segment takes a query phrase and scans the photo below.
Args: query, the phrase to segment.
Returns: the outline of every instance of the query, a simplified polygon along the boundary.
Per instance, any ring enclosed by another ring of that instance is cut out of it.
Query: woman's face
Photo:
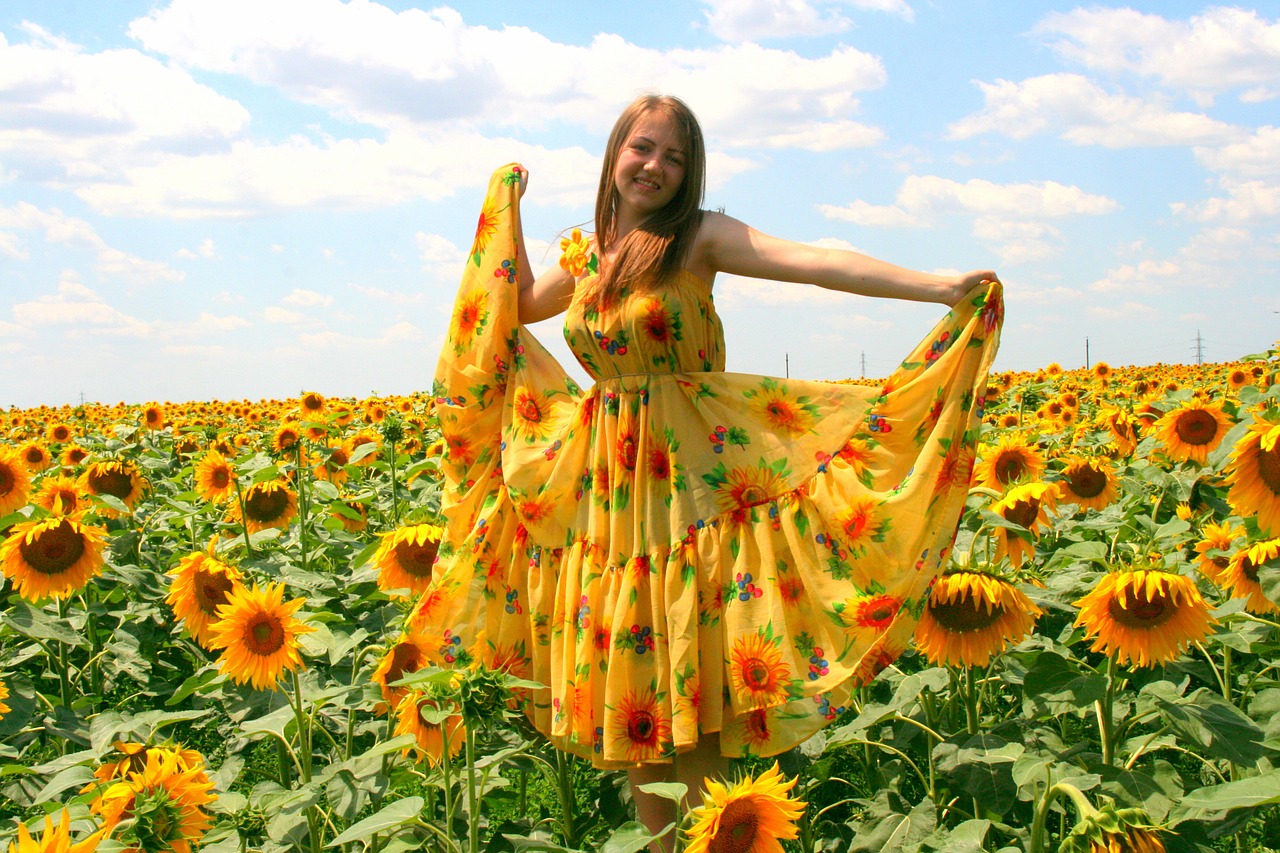
[[[613,175],[615,186],[619,194],[619,214],[647,215],[662,208],[676,196],[684,180],[686,167],[686,155],[683,137],[675,122],[662,111],[652,111],[640,117],[625,140],[619,152]]]

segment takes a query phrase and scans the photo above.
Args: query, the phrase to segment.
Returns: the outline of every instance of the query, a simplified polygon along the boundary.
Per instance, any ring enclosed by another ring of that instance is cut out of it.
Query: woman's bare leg
[[[705,778],[722,778],[728,773],[729,759],[720,755],[717,736],[702,738],[694,750],[679,754],[674,764],[658,764],[644,765],[628,771],[638,819],[653,835],[678,819],[674,805],[670,800],[641,792],[638,787],[651,783],[676,781],[686,785],[687,791],[684,803],[684,810],[701,804]],[[660,842],[654,842],[650,847],[651,853],[669,853],[673,849],[672,836],[667,834]]]

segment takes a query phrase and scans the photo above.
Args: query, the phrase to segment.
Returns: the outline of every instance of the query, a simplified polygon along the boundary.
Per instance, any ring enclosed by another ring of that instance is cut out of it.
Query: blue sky
[[[1180,2],[1105,4],[875,0],[715,0],[653,4],[470,2],[450,6],[337,0],[5,0],[0,18],[0,405],[288,397],[304,389],[354,396],[428,389],[488,173],[508,161],[522,161],[532,173],[524,217],[535,266],[555,264],[561,231],[589,220],[603,143],[615,116],[639,92],[681,95],[701,117],[710,147],[708,204],[780,237],[857,249],[902,265],[934,271],[995,267],[1006,284],[1007,322],[997,369],[1081,366],[1088,357],[1115,365],[1192,361],[1224,361],[1267,348],[1280,326],[1280,15],[1273,4],[1227,7]],[[730,370],[825,379],[885,375],[941,314],[936,307],[862,299],[806,287],[720,277],[714,291],[727,331]],[[537,325],[537,335],[568,363],[556,320]]]

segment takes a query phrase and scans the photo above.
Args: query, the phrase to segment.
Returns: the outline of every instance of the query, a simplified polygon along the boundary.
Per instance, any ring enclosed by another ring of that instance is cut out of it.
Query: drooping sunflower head
[[[1280,568],[1280,538],[1259,541],[1235,552],[1229,559],[1226,566],[1217,577],[1218,583],[1234,597],[1246,599],[1246,608],[1254,614],[1271,614],[1280,613],[1280,604],[1267,597],[1260,583],[1259,570],[1265,566],[1272,569]]]
[[[426,639],[420,635],[411,632],[404,635],[390,647],[371,676],[374,683],[378,685],[388,708],[397,708],[400,701],[409,690],[404,687],[393,687],[392,683],[420,669],[429,663],[429,645]]]
[[[10,447],[0,447],[0,516],[4,516],[25,505],[30,491],[30,474],[18,451]]]
[[[102,815],[103,829],[132,849],[189,853],[199,842],[212,822],[203,807],[216,799],[203,765],[186,769],[179,766],[178,757],[170,750],[148,750],[145,767],[112,784],[91,805],[91,811]]]
[[[1060,848],[1060,853],[1165,853],[1166,848],[1160,835],[1165,829],[1152,823],[1146,812],[1139,808],[1120,808],[1112,804],[1106,804],[1100,809],[1081,816],[1080,820],[1064,840]]]
[[[1097,417],[1097,425],[1110,435],[1117,456],[1128,457],[1136,448],[1140,435],[1138,420],[1126,409],[1115,406],[1105,406],[1100,408]]]
[[[1258,526],[1270,535],[1280,535],[1280,418],[1259,413],[1244,436],[1236,443],[1224,472],[1224,479],[1228,487],[1227,499],[1233,510],[1240,516],[1256,515]]]
[[[1195,548],[1198,553],[1197,568],[1211,581],[1218,582],[1221,574],[1228,566],[1231,555],[1220,555],[1210,556],[1211,551],[1230,551],[1234,546],[1236,540],[1247,535],[1244,527],[1227,523],[1208,522],[1202,529],[1200,541],[1196,543]]]
[[[1056,506],[1056,491],[1053,485],[1041,481],[1015,486],[1008,491],[1005,496],[991,507],[992,512],[1026,529],[1036,536],[1041,525],[1049,525],[1048,510]],[[1000,528],[997,534],[997,562],[1007,555],[1015,567],[1020,566],[1025,558],[1034,556],[1034,547],[1014,532],[1006,528]]]
[[[1008,580],[980,572],[963,570],[943,575],[934,583],[926,606],[916,627],[915,638],[918,647],[932,663],[953,666],[985,666],[1009,645],[1019,642],[1032,631],[1035,619],[1044,612]]]
[[[693,823],[688,832],[687,853],[772,853],[782,850],[780,840],[797,838],[798,832],[797,823],[807,804],[791,798],[788,792],[794,787],[796,780],[784,780],[776,763],[756,778],[746,777],[730,787],[707,778],[702,805],[692,811]]]
[[[240,586],[243,576],[239,569],[224,562],[207,552],[196,552],[185,557],[168,573],[173,579],[166,601],[173,608],[175,615],[181,619],[189,632],[202,647],[212,650],[211,644],[215,635],[213,628],[219,617],[218,608],[227,603],[231,594]]]
[[[1167,413],[1156,422],[1156,434],[1169,458],[1176,462],[1191,460],[1202,464],[1206,463],[1208,454],[1217,448],[1233,424],[1220,405],[1192,399]]]
[[[57,515],[15,524],[0,545],[0,571],[13,582],[18,593],[27,600],[38,601],[46,597],[62,598],[79,590],[102,569],[105,530],[85,525],[75,518]]]
[[[1075,624],[1086,628],[1086,638],[1095,637],[1091,650],[1115,657],[1119,663],[1132,662],[1135,666],[1144,667],[1176,660],[1188,645],[1201,641],[1209,634],[1215,621],[1209,614],[1208,606],[1191,580],[1180,575],[1156,569],[1120,569],[1107,573],[1089,593],[1074,603],[1080,610]]]
[[[419,691],[411,690],[405,693],[396,706],[396,716],[395,735],[410,734],[415,737],[415,746],[405,749],[405,754],[416,753],[418,760],[434,766],[442,762],[446,754],[451,758],[459,753],[466,739],[465,724],[460,713]]]
[[[1118,493],[1118,481],[1113,464],[1109,459],[1099,456],[1073,456],[1068,458],[1057,483],[1057,500],[1063,503],[1073,503],[1083,510],[1101,510],[1116,500]]]
[[[377,585],[385,591],[408,589],[413,594],[423,593],[429,585],[444,529],[436,525],[424,523],[400,528],[384,535],[381,544],[371,561],[379,570]]]
[[[218,661],[219,669],[239,684],[249,683],[256,689],[277,689],[277,682],[284,672],[304,668],[299,642],[300,636],[315,629],[292,615],[306,602],[301,598],[283,601],[284,585],[276,582],[261,589],[256,582],[252,588],[239,587],[228,594],[227,602],[218,607],[218,620],[213,626],[212,648],[224,650]]]
[[[89,464],[81,477],[81,486],[89,495],[108,496],[118,499],[131,511],[147,488],[147,483],[132,462],[125,460],[105,460]],[[121,514],[119,510],[104,505],[102,512],[109,516],[117,516]]]

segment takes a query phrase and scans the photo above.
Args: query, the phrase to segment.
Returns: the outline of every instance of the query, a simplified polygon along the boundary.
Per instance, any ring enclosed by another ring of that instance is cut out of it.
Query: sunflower
[[[703,476],[715,489],[716,500],[722,510],[742,510],[766,502],[788,490],[786,482],[774,468],[762,464],[754,466],[736,467],[723,472],[718,478],[715,473]]]
[[[0,447],[0,516],[4,516],[27,504],[30,487],[30,474],[18,451],[9,447]]]
[[[61,457],[63,464],[68,467],[74,467],[78,466],[88,458],[90,452],[78,445],[68,445],[62,452]]]
[[[429,722],[427,716],[434,718],[441,713],[436,700],[428,698],[420,691],[412,690],[405,693],[396,706],[396,716],[395,735],[412,734],[415,738],[415,745],[419,760],[426,760],[431,767],[440,764],[447,750],[450,757],[459,753],[466,739],[466,729],[461,713],[450,713],[442,722]],[[415,747],[404,750],[406,754]]]
[[[777,644],[770,638],[757,633],[739,637],[735,641],[730,657],[730,668],[733,687],[749,707],[758,708],[777,704],[788,696],[790,671]]]
[[[397,708],[400,701],[408,691],[408,688],[391,686],[392,683],[420,669],[429,662],[429,643],[424,637],[413,632],[405,634],[388,650],[371,676],[373,682],[379,686],[382,695],[389,708]]]
[[[44,833],[39,836],[33,836],[25,824],[18,823],[16,839],[8,846],[8,853],[95,853],[106,831],[101,828],[79,842],[72,842],[70,836],[70,813],[65,807],[60,813],[59,821],[56,827],[51,816],[46,814],[44,818]]]
[[[197,465],[195,471],[196,489],[203,499],[211,503],[219,504],[228,502],[236,493],[237,479],[235,467],[216,449],[207,452]]]
[[[851,502],[836,513],[833,520],[839,529],[839,535],[850,548],[863,550],[870,541],[882,541],[889,526],[889,519],[883,517],[881,510],[881,502],[867,495],[857,495]]]
[[[21,446],[18,451],[21,459],[28,471],[33,473],[45,470],[52,464],[52,458],[49,452],[39,443],[35,441],[28,441]]]
[[[975,467],[975,479],[991,488],[1000,491],[1022,482],[1037,480],[1045,469],[1045,459],[1039,448],[1028,442],[1025,436],[1017,433],[1010,433],[1001,437],[997,445]]]
[[[4,701],[10,697],[10,692],[6,684],[0,680],[0,719],[9,714],[12,708]]]
[[[1006,580],[980,572],[966,570],[943,575],[934,583],[926,606],[916,627],[915,638],[918,647],[932,663],[953,666],[986,666],[992,657],[1002,652],[1010,644],[1019,642],[1032,631],[1036,617],[1044,613],[1027,596]]]
[[[1280,424],[1273,415],[1265,416],[1258,414],[1245,435],[1236,443],[1224,472],[1225,482],[1228,487],[1227,501],[1239,516],[1257,515],[1258,526],[1271,535],[1280,534]]]
[[[292,519],[297,515],[297,495],[281,480],[270,480],[252,484],[243,494],[243,512],[239,502],[232,502],[227,517],[232,521],[243,521],[249,534],[254,534],[268,528],[287,528]]]
[[[488,294],[482,289],[476,288],[458,300],[452,316],[447,338],[453,345],[455,354],[460,355],[470,348],[476,336],[487,324],[489,314],[488,307]]]
[[[1255,543],[1239,550],[1227,561],[1227,565],[1216,578],[1217,582],[1231,593],[1233,597],[1247,599],[1246,608],[1254,614],[1267,614],[1280,613],[1280,605],[1267,597],[1260,584],[1258,569],[1268,563],[1272,569],[1277,567],[1277,558],[1280,554],[1280,539],[1270,539]]]
[[[173,579],[166,601],[198,644],[209,650],[215,634],[214,627],[219,617],[218,608],[227,603],[229,597],[241,584],[242,574],[238,569],[219,560],[213,555],[213,542],[208,552],[194,552],[180,560],[177,566],[168,573]]]
[[[783,849],[778,839],[795,839],[798,834],[796,823],[805,810],[806,803],[791,799],[787,793],[796,785],[796,779],[785,782],[776,763],[754,779],[748,777],[730,787],[706,778],[702,805],[692,811],[693,823],[688,832],[687,853],[780,853]]]
[[[59,444],[65,443],[71,440],[75,434],[74,430],[68,425],[64,423],[54,423],[49,426],[46,432],[46,438],[51,442]]]
[[[433,568],[444,529],[434,524],[424,523],[405,527],[383,534],[382,541],[372,560],[379,570],[377,585],[385,591],[407,589],[414,594],[424,592],[430,584]]]
[[[1072,456],[1068,458],[1057,483],[1057,500],[1066,503],[1074,503],[1082,510],[1094,509],[1101,510],[1114,501],[1118,495],[1118,481],[1111,461],[1103,457]]]
[[[91,495],[114,497],[123,503],[127,509],[131,511],[146,489],[147,483],[138,472],[133,463],[125,460],[107,460],[90,464],[81,477],[81,484],[84,491]],[[104,507],[103,514],[110,516],[119,516],[120,512],[110,507]]]
[[[378,434],[369,429],[361,429],[343,443],[349,459],[354,459],[359,449],[366,445],[372,445],[371,449],[357,460],[351,463],[363,467],[369,466],[377,460],[381,439]]]
[[[104,763],[94,770],[94,775],[99,783],[109,783],[118,779],[127,779],[130,774],[141,772],[146,769],[150,755],[154,752],[161,753],[162,761],[165,756],[173,756],[176,766],[180,770],[198,769],[204,767],[204,758],[198,751],[176,747],[143,744],[120,741],[116,741],[113,745],[117,757]],[[91,790],[98,783],[90,783],[81,793]]]
[[[38,601],[47,596],[61,598],[77,591],[101,570],[103,563],[102,553],[105,530],[85,525],[75,519],[62,516],[52,516],[47,518],[21,522],[12,526],[0,546],[0,571],[13,582],[18,593],[29,601]]]
[[[1120,808],[1111,802],[1096,810],[1087,806],[1081,814],[1080,819],[1063,841],[1060,850],[1065,853],[1166,853],[1166,846],[1158,833],[1166,831],[1161,827],[1152,823],[1146,812],[1139,808]]]
[[[304,419],[311,420],[315,420],[323,417],[326,409],[326,398],[317,392],[306,392],[299,398],[299,412]]]
[[[283,423],[274,431],[272,442],[272,448],[275,452],[280,453],[294,449],[302,438],[297,426],[292,423]]]
[[[306,601],[300,598],[287,602],[283,600],[284,584],[275,583],[262,590],[256,582],[251,589],[243,587],[231,591],[226,603],[218,607],[218,620],[213,626],[212,648],[224,650],[218,661],[219,668],[239,684],[249,683],[256,689],[277,689],[277,681],[285,670],[295,670],[305,666],[299,650],[299,636],[315,629],[292,616]]]
[[[512,404],[512,418],[511,431],[528,442],[532,442],[548,438],[555,430],[555,414],[551,401],[524,386],[516,387]]]
[[[158,404],[153,403],[144,408],[141,420],[145,429],[152,431],[158,431],[164,429],[167,423],[166,414],[164,408]]]
[[[365,530],[368,522],[367,510],[367,504],[363,501],[352,499],[346,499],[341,501],[336,501],[332,504],[330,513],[331,517],[339,521],[345,531],[349,533],[356,533]]]
[[[1118,456],[1127,457],[1134,451],[1140,437],[1138,420],[1128,411],[1114,406],[1108,406],[1098,410],[1098,425],[1109,433]]]
[[[890,626],[903,606],[903,598],[885,593],[865,593],[846,599],[841,612],[846,632],[853,634],[861,630],[870,630],[877,633],[883,632]]]
[[[213,785],[202,766],[182,770],[174,753],[154,750],[147,753],[146,766],[140,771],[129,773],[126,778],[111,785],[91,806],[91,810],[102,815],[104,830],[132,849],[141,851],[166,850],[175,853],[191,853],[212,822],[202,807],[217,799],[211,792]]]
[[[788,393],[785,386],[777,384],[774,380],[765,379],[760,387],[745,392],[749,399],[748,409],[767,424],[772,431],[791,437],[802,435],[812,431],[815,421],[816,408],[807,397],[796,397]]]
[[[625,751],[628,761],[639,762],[659,758],[670,746],[672,731],[669,717],[651,686],[640,690],[629,690],[624,694],[616,708],[609,708],[613,713],[610,717],[610,734],[614,743]]]
[[[1031,532],[1033,537],[1038,536],[1039,526],[1049,523],[1047,511],[1056,506],[1056,491],[1050,483],[1034,482],[1016,486],[1009,490],[1002,499],[991,506],[991,511]],[[1008,528],[1000,528],[997,533],[998,540],[995,558],[997,562],[1007,554],[1012,564],[1018,568],[1027,556],[1034,557],[1034,547]]]
[[[344,444],[331,444],[318,450],[318,454],[322,459],[313,469],[314,474],[319,478],[337,485],[344,483],[348,477],[346,467],[350,461],[350,452]]]
[[[1238,391],[1246,385],[1250,384],[1253,379],[1252,375],[1248,372],[1242,369],[1236,368],[1229,373],[1227,377],[1227,383],[1229,388],[1233,391]]]
[[[1191,579],[1153,568],[1111,571],[1086,595],[1074,603],[1080,610],[1075,624],[1086,628],[1085,638],[1097,635],[1089,650],[1115,656],[1119,663],[1132,661],[1134,665],[1143,667],[1176,660],[1184,648],[1207,637],[1214,623],[1207,606]]]
[[[1219,404],[1212,404],[1192,399],[1161,417],[1155,424],[1157,438],[1161,441],[1169,458],[1176,462],[1192,460],[1203,465],[1207,460],[1207,455],[1217,448],[1233,423]]]
[[[1231,559],[1227,556],[1209,557],[1208,552],[1215,550],[1227,551],[1232,549],[1235,540],[1246,535],[1245,529],[1240,526],[1234,526],[1227,523],[1219,524],[1210,521],[1202,528],[1200,541],[1196,543],[1195,549],[1198,553],[1197,568],[1211,581],[1218,582],[1220,575],[1228,566]]]
[[[469,255],[477,267],[480,263],[480,258],[497,232],[499,223],[499,214],[507,208],[498,208],[496,199],[486,198],[478,219],[476,231]]]

